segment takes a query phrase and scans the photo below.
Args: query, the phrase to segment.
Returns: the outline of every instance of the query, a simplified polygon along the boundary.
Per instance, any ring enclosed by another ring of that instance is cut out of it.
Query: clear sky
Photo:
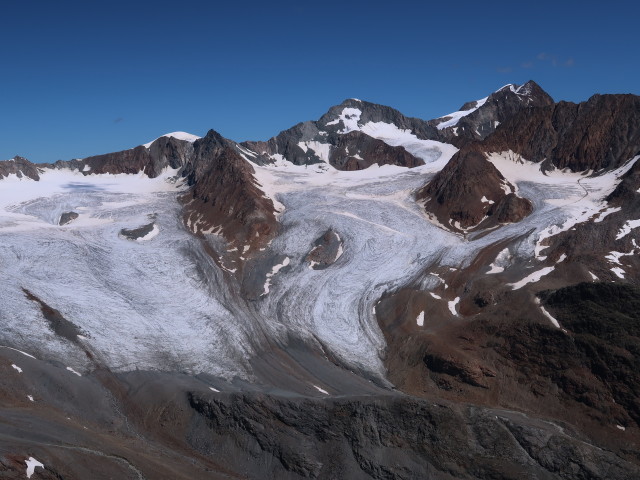
[[[211,127],[232,140],[264,140],[301,121],[319,118],[330,106],[352,97],[392,106],[407,115],[430,119],[457,110],[464,102],[482,97],[506,84],[535,80],[556,100],[583,101],[595,93],[640,93],[640,49],[637,37],[640,6],[634,1],[406,1],[281,1],[265,2],[229,1],[141,1],[77,2],[63,1],[3,2],[0,17],[0,160],[21,155],[38,162],[77,158],[129,148],[178,129],[202,136]]]

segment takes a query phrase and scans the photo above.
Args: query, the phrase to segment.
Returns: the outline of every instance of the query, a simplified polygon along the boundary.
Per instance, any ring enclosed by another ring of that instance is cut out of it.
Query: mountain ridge
[[[640,380],[637,375],[640,348],[635,307],[640,301],[640,165],[638,97],[596,95],[582,104],[552,103],[531,83],[505,86],[481,101],[466,102],[456,114],[429,121],[408,118],[393,109],[350,98],[316,120],[300,123],[265,142],[233,142],[211,129],[202,139],[177,131],[128,150],[52,164],[34,164],[20,157],[0,164],[0,263],[4,291],[0,299],[0,411],[0,474],[23,476],[25,461],[42,463],[35,472],[45,478],[219,478],[331,478],[346,474],[351,478],[561,478],[628,479],[640,473]]]

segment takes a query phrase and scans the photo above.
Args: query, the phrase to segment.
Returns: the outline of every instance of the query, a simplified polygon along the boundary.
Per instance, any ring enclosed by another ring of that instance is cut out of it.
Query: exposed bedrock
[[[229,142],[212,129],[206,136],[194,143],[194,153],[192,159],[185,165],[183,173],[192,189],[183,197],[185,223],[194,234],[218,229],[229,243],[239,245],[249,245],[253,248],[266,244],[276,232],[277,224],[273,202],[265,196],[255,180],[253,167],[236,152]]]
[[[633,95],[594,95],[588,101],[577,104],[564,102],[537,108],[526,109],[511,117],[498,127],[495,133],[486,139],[485,152],[498,152],[511,150],[521,155],[524,159],[535,162],[545,161],[544,167],[568,168],[574,171],[598,170],[615,168],[640,153],[640,97]]]
[[[599,448],[564,424],[504,409],[487,408],[429,398],[421,399],[393,392],[333,397],[301,395],[288,392],[243,391],[239,386],[202,377],[142,371],[116,375],[102,369],[82,377],[15,352],[3,352],[0,409],[8,421],[0,424],[0,473],[8,478],[24,478],[26,460],[32,456],[44,465],[34,478],[67,479],[93,478],[154,479],[306,478],[401,479],[463,479],[486,478],[517,479],[556,479],[563,478],[622,479],[635,478],[640,472],[636,464],[609,450]],[[20,364],[24,370],[20,375],[4,364],[8,361]],[[25,391],[35,395],[34,402],[26,398]]]
[[[481,106],[477,107],[477,102],[468,102],[459,109],[462,111],[476,109],[463,117],[453,126],[442,129],[440,133],[447,141],[460,147],[472,141],[484,139],[495,131],[498,126],[520,111],[535,107],[553,105],[553,99],[535,82],[530,80],[522,86],[514,85],[508,85],[492,93]],[[446,116],[429,122],[436,125],[451,118]]]
[[[79,217],[79,213],[71,211],[73,212],[65,212],[61,215],[58,223],[61,226],[71,223],[71,222]]]
[[[110,173],[115,174],[135,174],[142,172],[153,179],[161,174],[162,170],[168,167],[176,169],[184,165],[193,153],[193,146],[190,142],[170,137],[163,136],[155,140],[148,148],[142,145],[127,150],[89,157],[80,160],[60,161],[46,167],[78,169],[86,175]]]
[[[5,161],[0,161],[0,179],[7,177],[12,174],[17,176],[19,178],[27,177],[35,180],[39,180],[39,168],[34,164],[25,158],[17,156],[12,159]]]
[[[639,364],[640,340],[639,291],[636,287],[603,283],[588,283],[537,293],[546,312],[542,310],[531,291],[506,289],[494,279],[479,277],[465,286],[459,314],[453,321],[446,311],[435,307],[437,303],[428,293],[413,289],[404,289],[382,299],[376,307],[377,318],[388,342],[386,362],[390,380],[404,392],[429,397],[435,394],[447,400],[518,410],[531,415],[540,415],[572,426],[586,439],[635,463],[640,462],[637,446],[640,439]],[[424,311],[423,327],[416,326],[416,314]],[[547,315],[552,315],[561,327],[553,326]]]
[[[322,400],[255,395],[210,396],[191,393],[188,404],[199,416],[204,425],[198,423],[198,434],[191,437],[192,444],[202,453],[217,458],[242,459],[248,478],[306,478],[411,479],[496,478],[509,479],[532,478],[625,478],[639,471],[636,466],[611,453],[582,442],[556,425],[514,412],[487,409],[396,395],[372,397],[357,397]]]
[[[430,182],[417,192],[416,199],[424,203],[425,209],[436,217],[445,227],[457,230],[470,230],[495,226],[504,223],[515,223],[530,214],[533,208],[529,200],[519,197],[515,193],[515,188],[507,182],[495,166],[488,161],[479,145],[471,145],[457,153],[449,162]]]
[[[330,155],[330,164],[339,170],[361,170],[369,167],[374,164],[383,165],[395,165],[412,168],[418,166],[423,165],[424,161],[408,153],[403,147],[399,146],[394,147],[389,145],[381,140],[373,138],[359,131],[353,131],[338,137],[336,144]]]
[[[317,121],[302,122],[282,132],[267,141],[245,141],[241,145],[257,154],[256,162],[260,164],[273,163],[273,157],[278,155],[296,165],[308,165],[327,162],[339,170],[357,170],[366,168],[375,163],[412,167],[424,164],[422,160],[415,157],[399,146],[393,147],[381,140],[356,130],[352,131],[344,122],[346,117],[361,126],[370,122],[391,125],[400,130],[406,130],[418,139],[441,140],[441,135],[435,127],[425,120],[407,117],[393,108],[355,99],[347,99],[339,105],[333,106]]]
[[[328,267],[334,263],[342,253],[342,241],[339,235],[333,229],[329,229],[320,237],[314,242],[314,246],[305,259],[310,263],[310,267],[317,270],[323,269]]]

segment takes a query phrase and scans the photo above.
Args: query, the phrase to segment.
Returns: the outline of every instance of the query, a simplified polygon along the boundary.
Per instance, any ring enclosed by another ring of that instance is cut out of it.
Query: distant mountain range
[[[556,102],[531,80],[523,85],[508,85],[439,119],[408,118],[393,108],[351,98],[331,108],[319,120],[300,123],[268,140],[237,143],[211,130],[203,138],[176,131],[129,150],[51,164],[34,164],[21,157],[0,162],[0,319],[1,419],[0,424],[0,478],[79,478],[381,478],[546,478],[640,479],[640,124],[640,96],[595,95],[583,103]]]

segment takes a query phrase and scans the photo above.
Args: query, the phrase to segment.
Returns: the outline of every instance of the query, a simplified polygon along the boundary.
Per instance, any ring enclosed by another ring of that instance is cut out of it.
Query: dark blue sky
[[[264,140],[302,120],[317,119],[331,106],[350,96],[389,105],[408,115],[428,119],[454,111],[466,101],[481,98],[507,83],[522,83],[533,78],[557,100],[583,101],[594,93],[640,93],[640,50],[637,39],[637,21],[640,11],[635,2],[546,1],[438,2],[413,1],[379,2],[293,1],[267,2],[130,1],[132,2],[4,2],[0,20],[0,160],[19,154],[37,162],[75,158],[129,148],[171,131],[182,130],[202,136],[210,127],[235,140]]]

